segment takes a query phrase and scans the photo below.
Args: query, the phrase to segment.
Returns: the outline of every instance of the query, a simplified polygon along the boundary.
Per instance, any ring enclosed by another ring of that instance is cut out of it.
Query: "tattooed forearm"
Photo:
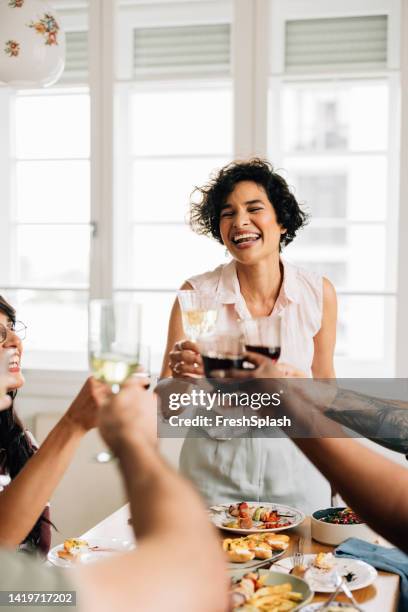
[[[335,398],[331,405],[325,412],[326,416],[361,435],[374,440],[378,443],[397,452],[408,454],[408,402],[389,400],[367,396],[351,391],[339,389]]]

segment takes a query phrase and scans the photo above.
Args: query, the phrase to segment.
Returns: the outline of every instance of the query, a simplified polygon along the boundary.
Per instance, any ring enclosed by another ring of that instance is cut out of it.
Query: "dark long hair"
[[[0,412],[0,467],[9,474],[11,479],[15,478],[27,462],[34,454],[36,450],[25,430],[21,421],[17,415],[14,406],[14,399],[16,395],[16,391],[11,391],[9,394],[13,401],[11,407]],[[45,509],[28,535],[23,542],[31,549],[36,549],[41,548],[42,528],[44,523],[51,524],[47,517],[48,509]],[[16,310],[0,295],[0,311],[6,315],[13,324],[16,322]]]

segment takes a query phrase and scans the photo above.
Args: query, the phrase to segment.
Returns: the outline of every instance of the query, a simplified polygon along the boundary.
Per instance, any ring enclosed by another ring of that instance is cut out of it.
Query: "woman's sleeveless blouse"
[[[328,483],[289,439],[283,437],[280,431],[276,429],[276,438],[235,438],[227,440],[218,440],[211,437],[185,439],[180,457],[180,468],[182,473],[194,482],[209,504],[243,500],[268,501],[293,505],[308,513],[318,508],[326,507],[330,501],[330,487]],[[281,361],[292,365],[310,375],[314,352],[314,337],[321,327],[323,304],[323,281],[321,276],[281,260],[284,272],[282,286],[273,310],[273,315],[278,314],[282,317]],[[228,326],[236,325],[237,319],[252,318],[241,293],[234,260],[211,271],[188,279],[193,288],[214,293],[223,305],[230,305],[225,311],[230,312]]]

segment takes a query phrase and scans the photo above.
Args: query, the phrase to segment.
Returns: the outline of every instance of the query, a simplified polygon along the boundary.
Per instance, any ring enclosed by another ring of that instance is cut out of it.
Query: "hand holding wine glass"
[[[123,444],[129,441],[133,442],[142,439],[153,445],[157,444],[157,400],[156,395],[145,391],[145,384],[147,379],[131,377],[123,386],[119,394],[111,397],[110,401],[105,403],[98,413],[99,419],[98,425],[102,437],[114,453],[119,453]]]
[[[93,377],[89,377],[85,382],[68,409],[65,416],[80,430],[84,433],[95,427],[96,427],[99,411],[109,398],[111,394],[108,386]]]
[[[175,344],[173,349],[169,355],[169,366],[172,371],[174,377],[201,377],[203,374],[203,369],[202,360],[196,342],[199,337],[211,334],[214,330],[217,322],[218,314],[218,304],[215,295],[196,290],[178,290],[178,299],[182,316],[183,328],[188,339],[179,341]]]
[[[197,344],[188,340],[183,340],[176,342],[173,349],[169,354],[169,366],[173,373],[173,377],[178,378],[178,377],[182,378],[186,376],[197,376],[201,377],[204,373],[202,359]]]

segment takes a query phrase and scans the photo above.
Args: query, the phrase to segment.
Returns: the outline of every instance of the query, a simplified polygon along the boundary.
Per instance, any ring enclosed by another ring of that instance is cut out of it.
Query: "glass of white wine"
[[[140,370],[141,364],[141,306],[132,300],[124,301],[97,299],[90,301],[89,310],[89,357],[91,370],[96,378],[110,385],[113,393],[118,393],[123,382],[133,374]]]
[[[184,331],[189,339],[194,342],[200,337],[208,335],[213,333],[215,329],[218,315],[218,306],[216,297],[212,294],[196,290],[178,290],[178,298],[181,310]]]

